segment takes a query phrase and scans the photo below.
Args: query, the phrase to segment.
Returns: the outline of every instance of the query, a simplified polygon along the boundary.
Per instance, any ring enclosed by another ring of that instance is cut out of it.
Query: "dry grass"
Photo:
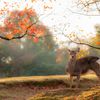
[[[18,82],[22,82],[35,81],[44,81],[48,79],[48,80],[52,80],[56,79],[57,80],[61,80],[66,81],[64,80],[69,80],[69,75],[52,75],[50,76],[35,76],[21,77],[16,77],[8,78],[4,78],[0,79],[0,83],[7,83]],[[95,80],[98,80],[96,75],[94,74],[87,74],[89,75],[81,76],[81,79],[84,78]]]

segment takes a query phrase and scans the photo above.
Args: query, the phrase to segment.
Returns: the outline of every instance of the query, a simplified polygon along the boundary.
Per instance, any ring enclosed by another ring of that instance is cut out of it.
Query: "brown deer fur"
[[[77,79],[76,88],[78,88],[78,85],[80,77],[82,74],[85,74],[90,70],[94,71],[95,73],[98,77],[100,80],[100,67],[98,62],[96,61],[100,60],[98,57],[94,56],[89,56],[78,59],[76,59],[76,54],[80,51],[79,47],[78,50],[74,51],[72,51],[68,50],[70,55],[70,59],[67,65],[66,66],[66,73],[67,71],[70,75],[70,88],[72,88],[73,76],[77,76]]]

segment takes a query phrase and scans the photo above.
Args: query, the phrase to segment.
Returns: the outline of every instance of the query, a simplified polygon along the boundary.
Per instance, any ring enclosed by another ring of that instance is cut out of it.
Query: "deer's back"
[[[74,66],[76,66],[75,70],[77,71],[78,66],[82,72],[82,74],[83,74],[87,73],[90,68],[91,70],[93,65],[94,66],[94,68],[97,63],[96,62],[99,58],[95,56],[86,56],[88,57],[84,57],[76,60],[76,65]],[[91,67],[91,65],[92,65],[92,66]]]

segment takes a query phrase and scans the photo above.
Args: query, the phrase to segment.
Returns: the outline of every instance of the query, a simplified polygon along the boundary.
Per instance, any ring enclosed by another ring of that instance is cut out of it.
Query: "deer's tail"
[[[96,62],[100,65],[100,57]]]

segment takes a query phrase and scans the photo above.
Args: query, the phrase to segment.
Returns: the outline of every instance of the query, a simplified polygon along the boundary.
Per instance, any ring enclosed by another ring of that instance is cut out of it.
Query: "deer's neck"
[[[68,64],[69,68],[73,68],[74,69],[76,61],[77,60],[74,60],[70,59]]]

